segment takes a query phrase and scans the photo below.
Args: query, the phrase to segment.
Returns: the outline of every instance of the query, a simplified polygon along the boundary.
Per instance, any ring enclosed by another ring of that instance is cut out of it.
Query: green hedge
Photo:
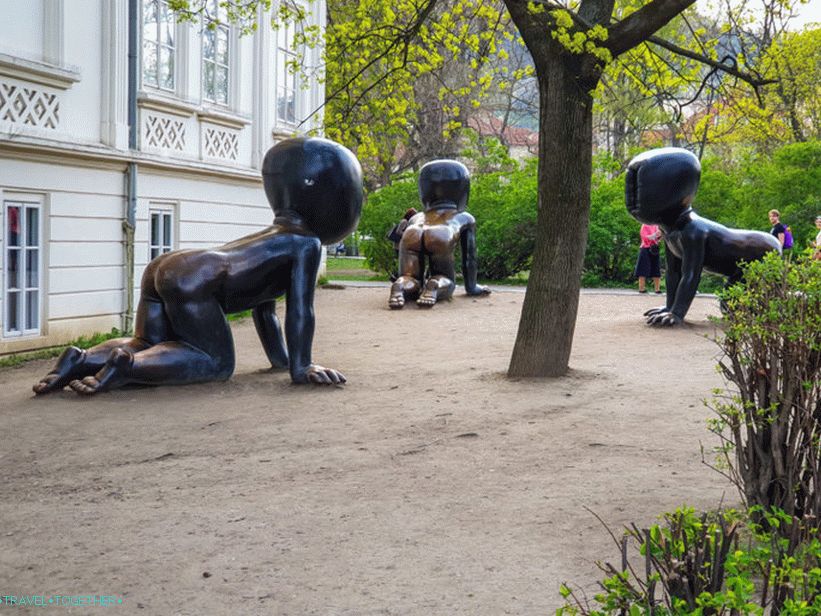
[[[782,212],[782,221],[790,225],[799,249],[815,236],[814,216],[821,212],[821,143],[815,141],[781,147],[768,159],[750,155],[730,162],[707,157],[703,162],[703,175],[695,207],[703,216],[732,227],[768,230],[767,210],[776,208]],[[530,160],[522,170],[474,174],[468,210],[476,217],[480,278],[500,280],[529,269],[534,246],[537,209],[536,160]],[[592,177],[590,223],[582,283],[588,286],[630,283],[639,246],[639,223],[628,214],[624,205],[624,174],[613,176],[612,161],[601,160]],[[409,207],[421,208],[417,188],[417,174],[407,174],[397,179],[391,185],[369,195],[359,229],[365,239],[361,248],[369,266],[376,271],[390,273],[396,269],[395,252],[385,235]]]

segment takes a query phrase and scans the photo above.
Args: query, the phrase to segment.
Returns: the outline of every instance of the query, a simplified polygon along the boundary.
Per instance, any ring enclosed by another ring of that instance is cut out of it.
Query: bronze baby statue
[[[699,185],[701,169],[698,159],[689,151],[678,148],[662,148],[642,153],[629,163],[626,176],[626,206],[631,215],[642,223],[659,225],[663,231],[667,257],[666,287],[667,291],[667,305],[644,312],[650,325],[674,326],[682,322],[696,294],[703,269],[726,276],[728,287],[741,279],[741,264],[762,258],[767,252],[781,249],[778,239],[764,232],[731,229],[697,215],[691,206]]]
[[[436,160],[423,165],[419,178],[419,194],[425,209],[411,218],[401,238],[399,246],[399,276],[391,287],[388,305],[392,309],[401,309],[407,299],[415,299],[419,307],[430,308],[440,299],[450,299],[455,289],[454,252],[457,242],[461,243],[463,277],[467,294],[473,296],[490,294],[490,289],[477,283],[477,258],[475,238],[475,219],[466,210],[470,186],[470,176],[466,167],[455,160]],[[425,280],[426,264],[430,276]]]
[[[234,371],[235,357],[232,334],[225,315],[251,309],[256,330],[272,367],[289,370],[293,383],[339,384],[346,380],[338,371],[312,363],[311,351],[314,328],[313,298],[322,245],[338,242],[354,230],[361,211],[363,196],[361,168],[355,156],[343,146],[322,138],[299,138],[282,141],[267,151],[262,170],[265,192],[276,217],[270,227],[213,249],[179,250],[164,254],[149,262],[142,279],[134,337],[107,341],[87,350],[69,346],[62,354],[53,370],[32,388],[37,395],[57,391],[68,385],[78,393],[88,395],[133,383],[157,385],[193,383],[228,379]],[[275,300],[286,294],[285,339],[275,311]]]

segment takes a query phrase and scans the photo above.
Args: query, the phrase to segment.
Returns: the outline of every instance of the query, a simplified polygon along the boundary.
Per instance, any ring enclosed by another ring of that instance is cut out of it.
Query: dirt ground
[[[387,310],[387,288],[319,289],[314,360],[345,372],[346,387],[293,386],[285,373],[269,371],[250,320],[235,325],[238,368],[229,383],[121,390],[88,399],[67,391],[35,399],[29,388],[51,365],[43,361],[0,371],[0,595],[113,595],[123,600],[106,613],[218,615],[549,615],[560,605],[559,584],[566,580],[592,594],[596,589],[598,559],[618,561],[618,550],[588,507],[617,532],[624,523],[652,524],[658,514],[686,503],[706,509],[737,498],[733,487],[701,462],[700,444],[713,445],[704,423],[711,412],[701,403],[721,381],[714,368],[718,351],[707,315],[718,312],[715,298],[697,297],[685,326],[668,331],[648,328],[639,315],[660,301],[652,295],[583,293],[569,377],[542,381],[505,379],[523,295],[509,290],[473,300],[458,292],[453,301],[423,312],[412,305],[397,313]],[[0,613],[97,613],[99,608],[10,608],[0,604]]]

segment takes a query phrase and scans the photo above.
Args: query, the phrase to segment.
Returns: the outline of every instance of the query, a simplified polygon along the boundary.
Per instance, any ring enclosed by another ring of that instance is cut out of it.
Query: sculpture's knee
[[[59,357],[57,363],[58,366],[62,366],[66,365],[77,366],[84,362],[86,355],[86,351],[74,346],[70,346],[65,348]]]
[[[235,368],[235,363],[233,358],[213,358],[213,380],[224,381],[229,379],[233,373]]]
[[[114,349],[110,352],[106,361],[107,366],[115,369],[122,374],[132,369],[134,357],[132,353],[124,348],[119,347]]]

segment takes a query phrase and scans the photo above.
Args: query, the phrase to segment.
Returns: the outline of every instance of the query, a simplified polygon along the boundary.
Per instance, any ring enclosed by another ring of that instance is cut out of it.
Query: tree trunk
[[[588,232],[592,167],[592,100],[590,93],[595,87],[595,80],[581,78],[582,62],[578,55],[563,54],[542,60],[539,77],[540,91],[540,132],[538,182],[538,209],[535,251],[515,344],[508,372],[510,377],[557,377],[565,374],[568,369],[577,313],[581,277]]]

